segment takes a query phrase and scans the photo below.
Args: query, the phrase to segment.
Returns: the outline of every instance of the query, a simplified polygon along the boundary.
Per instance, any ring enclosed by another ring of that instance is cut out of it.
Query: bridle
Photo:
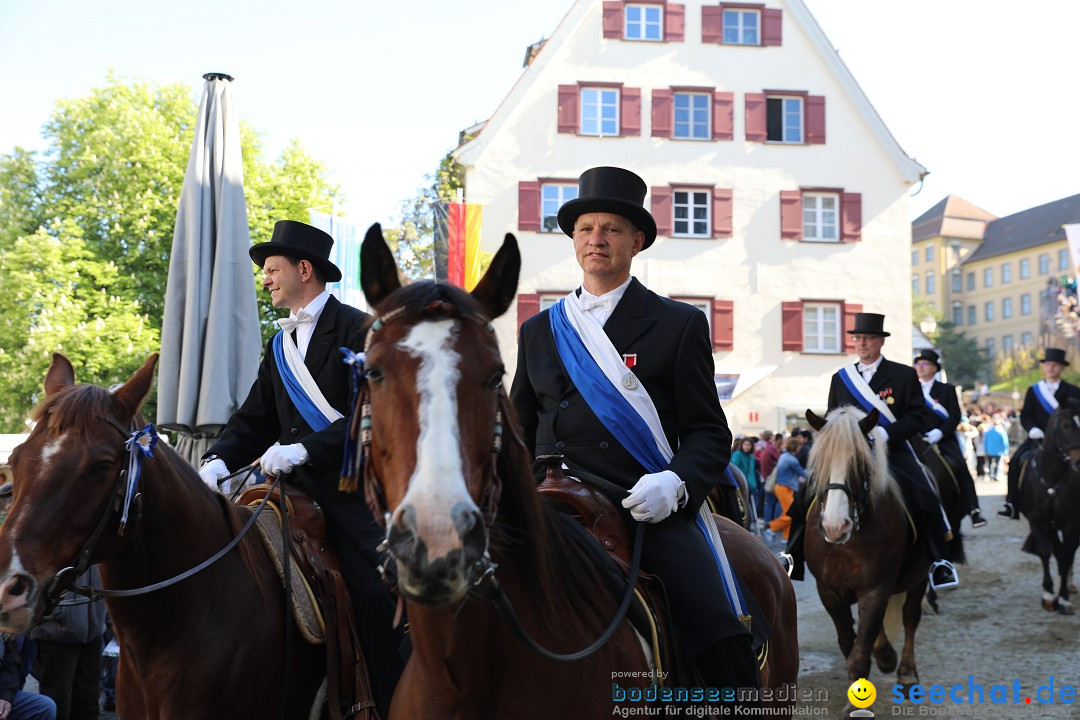
[[[819,529],[822,529],[826,498],[830,490],[841,490],[848,498],[851,509],[853,528],[852,533],[858,532],[861,526],[860,518],[866,511],[867,502],[869,497],[869,473],[862,473],[862,482],[853,490],[848,483],[828,483],[825,488],[825,492],[820,495],[821,508],[819,514]]]
[[[599,651],[616,632],[625,619],[633,598],[642,555],[644,523],[637,523],[629,579],[619,607],[612,621],[596,640],[580,651],[565,654],[552,652],[533,639],[521,624],[512,604],[495,575],[498,565],[490,558],[488,530],[496,520],[503,479],[498,474],[497,459],[503,448],[503,407],[509,400],[501,386],[498,392],[492,446],[492,477],[485,489],[479,505],[485,524],[485,548],[471,570],[473,587],[481,591],[486,590],[516,636],[533,652],[549,660],[559,662],[574,662],[588,657]],[[359,474],[363,473],[365,498],[377,523],[386,530],[386,537],[375,549],[385,556],[379,567],[380,574],[394,593],[398,594],[394,562],[389,543],[391,514],[388,510],[384,490],[371,461],[372,421],[368,372],[364,368],[365,359],[378,332],[388,324],[405,316],[406,308],[402,306],[374,320],[367,334],[363,353],[354,353],[346,348],[341,348],[346,363],[352,367],[354,396],[350,411],[361,410],[348,420],[349,434],[339,490],[346,491],[355,490]],[[472,321],[494,336],[496,330],[489,320],[476,313],[463,314],[446,301],[437,300],[428,304],[421,314],[430,317],[449,317]],[[601,478],[594,478],[598,482],[608,484]],[[359,452],[354,451],[358,440]]]

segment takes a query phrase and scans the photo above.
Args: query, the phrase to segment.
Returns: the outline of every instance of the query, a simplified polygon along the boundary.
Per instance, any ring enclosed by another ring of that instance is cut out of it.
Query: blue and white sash
[[[623,382],[632,373],[595,318],[583,312],[576,292],[572,292],[549,309],[550,323],[557,350],[570,378],[590,408],[618,441],[650,474],[665,470],[674,454],[665,434],[654,403],[643,385],[638,381]],[[750,620],[742,593],[727,556],[707,503],[702,504],[695,522],[704,535],[720,571],[728,601],[738,618],[749,627]]]
[[[931,410],[943,420],[947,420],[949,416],[948,411],[936,400],[928,395],[924,395],[925,403]]]
[[[1059,404],[1053,393],[1050,390],[1045,380],[1041,380],[1033,386],[1034,393],[1039,403],[1048,414],[1052,414],[1058,408]]]
[[[273,343],[274,358],[285,388],[294,405],[311,428],[317,432],[323,430],[336,420],[344,417],[326,399],[306,366],[291,334],[281,330],[274,336]]]
[[[882,401],[879,395],[873,391],[854,365],[846,365],[836,374],[863,410],[868,413],[875,409],[879,410],[879,425],[888,426],[897,420],[886,403]]]

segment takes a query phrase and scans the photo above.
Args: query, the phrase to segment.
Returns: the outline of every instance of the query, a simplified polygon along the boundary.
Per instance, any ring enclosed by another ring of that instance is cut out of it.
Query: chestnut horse
[[[139,588],[174,577],[202,563],[231,542],[250,516],[250,510],[229,504],[204,486],[193,467],[162,442],[143,460],[138,488],[142,499],[133,504],[122,535],[119,531],[129,453],[125,448],[131,426],[151,387],[157,355],[152,355],[126,383],[113,391],[89,384],[75,384],[71,362],[56,353],[45,380],[46,400],[33,412],[34,430],[9,458],[15,492],[9,514],[0,531],[0,631],[27,631],[49,610],[49,585],[59,571],[76,565],[79,555],[99,564],[103,586],[109,590]],[[255,533],[250,533],[230,552],[204,570],[170,587],[137,596],[107,599],[120,650],[116,693],[119,717],[194,720],[292,718],[307,717],[325,673],[325,648],[305,643],[295,627],[287,661],[282,584]]]
[[[1047,424],[1046,435],[1037,463],[1027,463],[1023,469],[1020,489],[1023,499],[1023,513],[1028,519],[1030,532],[1021,550],[1039,556],[1043,567],[1043,585],[1042,605],[1044,609],[1070,615],[1076,613],[1068,596],[1077,589],[1071,585],[1070,578],[1080,538],[1080,407],[1065,402],[1054,411]],[[1055,595],[1050,569],[1050,555],[1056,559],[1060,580],[1058,591]]]
[[[491,320],[503,314],[514,300],[521,261],[516,242],[510,234],[471,295],[448,284],[421,282],[401,288],[394,260],[377,224],[370,229],[361,249],[362,285],[376,318],[368,335],[362,387],[355,404],[352,428],[359,434],[365,491],[376,518],[387,519],[386,549],[396,562],[397,585],[406,605],[414,650],[393,699],[390,718],[608,718],[613,712],[613,692],[648,686],[649,665],[639,638],[626,620],[594,654],[567,663],[546,659],[525,645],[492,601],[497,583],[515,610],[517,624],[540,645],[555,653],[574,654],[597,639],[616,616],[616,600],[595,560],[599,545],[540,497],[514,411],[503,386],[505,370]],[[782,568],[756,539],[727,520],[721,528],[730,553],[776,630],[769,656],[776,685],[794,682],[799,667],[793,590]]]
[[[884,628],[885,611],[893,595],[903,593],[904,646],[898,672],[898,682],[906,686],[918,681],[915,659],[915,633],[921,618],[921,600],[927,585],[930,561],[923,547],[914,543],[914,533],[899,486],[889,473],[885,442],[869,443],[866,436],[877,423],[877,410],[868,415],[852,406],[842,406],[829,412],[827,422],[808,409],[805,417],[818,433],[808,461],[812,472],[806,495],[813,500],[807,515],[804,551],[807,563],[816,580],[818,593],[836,628],[840,648],[846,659],[849,681],[868,677],[872,652],[880,670],[889,673],[896,669],[897,657]],[[852,604],[858,604],[858,630],[853,629]]]

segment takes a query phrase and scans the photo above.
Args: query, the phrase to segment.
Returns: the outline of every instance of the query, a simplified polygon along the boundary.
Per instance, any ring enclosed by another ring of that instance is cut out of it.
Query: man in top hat
[[[570,475],[579,468],[601,476],[629,491],[618,499],[634,521],[645,523],[642,568],[661,577],[670,599],[675,625],[687,654],[693,658],[708,686],[759,687],[759,680],[749,632],[726,602],[722,578],[704,533],[694,523],[709,491],[717,485],[730,457],[731,435],[715,389],[712,351],[706,316],[696,308],[652,293],[630,274],[632,258],[652,245],[657,233],[654,219],[642,204],[648,188],[640,177],[622,168],[600,167],[585,171],[579,178],[579,197],[564,204],[558,212],[559,227],[572,238],[575,256],[583,271],[583,284],[551,308],[528,319],[520,329],[517,369],[510,392],[528,445],[538,455],[561,455]],[[759,612],[749,621],[756,633],[765,621]]]
[[[845,404],[858,407],[868,412],[876,408],[880,414],[879,425],[874,434],[883,433],[887,441],[889,467],[893,475],[900,483],[908,508],[919,527],[919,536],[924,538],[931,559],[930,584],[937,589],[946,589],[958,586],[958,578],[954,566],[945,558],[947,526],[940,501],[926,470],[918,460],[908,440],[929,431],[933,425],[931,414],[924,401],[917,376],[912,367],[886,359],[881,353],[885,340],[891,334],[883,330],[884,315],[872,313],[857,313],[853,329],[849,330],[859,361],[836,372],[832,378],[828,400],[828,411]]]
[[[1010,459],[1008,471],[1008,485],[1006,502],[997,515],[1018,520],[1022,510],[1019,489],[1019,480],[1022,466],[1041,445],[1050,416],[1057,407],[1073,398],[1080,400],[1080,388],[1062,379],[1062,371],[1070,364],[1063,349],[1047,348],[1040,362],[1043,380],[1028,388],[1019,420],[1027,433],[1027,438],[1017,449]]]
[[[967,503],[973,529],[986,526],[986,521],[981,515],[975,486],[956,435],[956,430],[961,418],[957,389],[954,385],[939,381],[934,377],[942,368],[938,353],[933,350],[923,350],[912,362],[920,383],[924,402],[931,412],[932,423],[931,428],[924,436],[928,444],[936,447],[952,472]]]
[[[265,274],[263,283],[275,307],[290,309],[290,317],[277,320],[282,329],[267,343],[256,380],[244,402],[227,423],[220,439],[204,456],[200,476],[215,490],[221,477],[258,459],[264,474],[284,477],[310,495],[324,510],[329,540],[339,555],[346,584],[352,600],[377,706],[382,716],[387,718],[390,700],[404,664],[399,652],[400,639],[392,627],[395,606],[376,569],[379,559],[375,549],[382,537],[361,494],[338,492],[346,430],[344,417],[350,396],[349,369],[343,362],[339,347],[362,348],[369,314],[342,303],[326,291],[324,284],[340,280],[341,272],[328,258],[334,239],[323,231],[303,223],[288,220],[276,222],[271,241],[253,245],[248,253]]]

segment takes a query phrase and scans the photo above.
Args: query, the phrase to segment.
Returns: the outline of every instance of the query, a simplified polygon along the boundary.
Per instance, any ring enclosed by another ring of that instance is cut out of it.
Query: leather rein
[[[580,651],[566,654],[556,653],[544,647],[531,637],[521,624],[512,604],[495,575],[498,565],[490,558],[487,529],[495,522],[503,482],[498,473],[496,459],[502,450],[504,429],[502,405],[508,401],[504,390],[500,388],[493,432],[492,453],[492,480],[486,488],[479,504],[485,525],[485,547],[481,557],[472,567],[473,587],[481,591],[488,590],[492,601],[516,636],[533,652],[546,659],[557,662],[575,662],[591,656],[604,646],[625,620],[633,597],[642,556],[644,523],[636,523],[632,560],[627,586],[613,620],[595,641]],[[380,574],[394,593],[398,594],[396,574],[389,564],[395,560],[389,550],[390,514],[386,505],[385,493],[371,461],[372,421],[368,375],[362,364],[378,331],[387,324],[404,316],[406,308],[400,307],[374,321],[367,335],[363,356],[346,353],[348,362],[354,366],[355,395],[354,410],[359,406],[358,423],[350,420],[350,443],[358,437],[360,448],[355,469],[363,473],[365,496],[376,522],[386,530],[386,537],[375,549],[386,557],[379,567]],[[426,308],[425,314],[439,313],[476,322],[494,336],[495,330],[491,322],[478,314],[463,315],[446,302],[436,300]],[[625,495],[625,490],[588,473],[574,471],[580,478],[594,484],[603,484]]]
[[[121,470],[116,479],[110,501],[106,503],[93,532],[85,540],[72,565],[57,572],[44,587],[43,594],[45,603],[42,616],[48,616],[66,592],[70,591],[94,601],[103,598],[139,596],[167,588],[191,577],[214,564],[232,550],[243,538],[255,523],[266,503],[280,482],[280,476],[275,480],[270,492],[257,506],[241,531],[223,548],[203,562],[171,578],[139,588],[114,590],[72,584],[92,563],[93,554],[109,520],[120,512],[123,504],[128,471],[126,467]],[[98,417],[117,430],[126,441],[132,433],[130,428],[126,429],[112,417]],[[135,521],[141,520],[141,494],[137,494],[132,502],[136,506]],[[228,476],[233,477],[250,472],[254,466],[248,466]],[[118,535],[124,535],[124,527],[118,529]]]

